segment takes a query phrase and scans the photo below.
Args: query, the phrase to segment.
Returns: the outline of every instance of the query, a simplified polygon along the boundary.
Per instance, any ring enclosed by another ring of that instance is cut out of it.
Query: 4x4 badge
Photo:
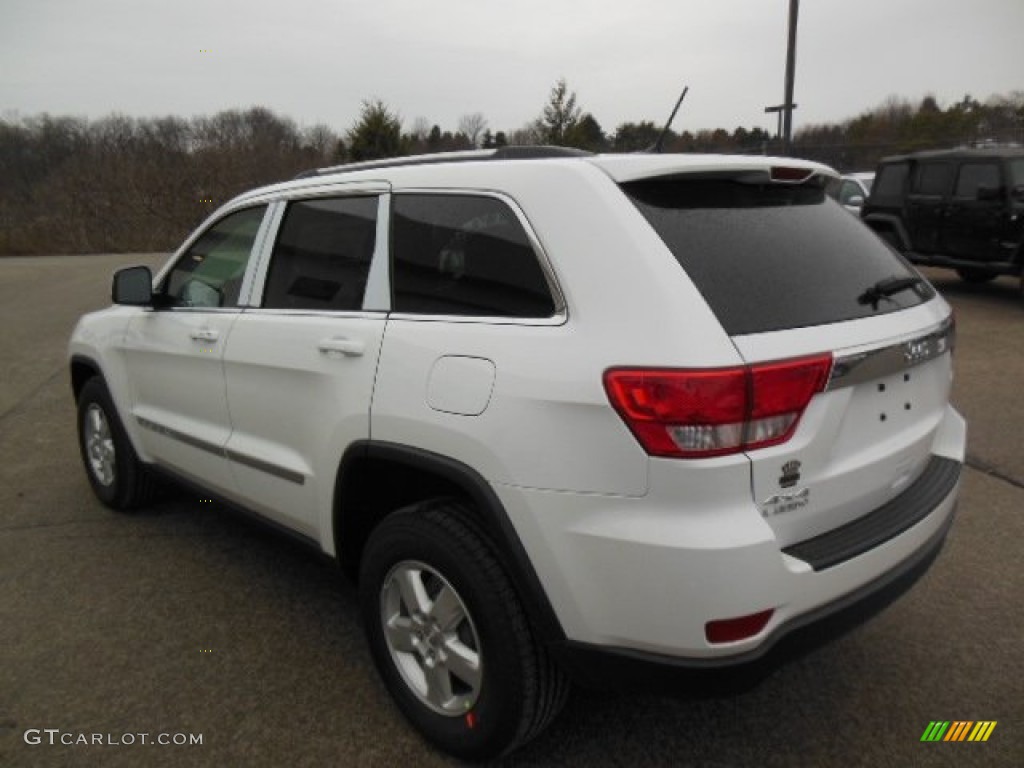
[[[773,496],[763,502],[760,507],[763,517],[770,517],[803,508],[809,504],[810,494],[810,489],[805,487],[799,490]]]
[[[783,465],[782,470],[782,475],[779,479],[779,486],[782,488],[790,488],[796,485],[800,479],[801,462],[795,460],[791,460]]]

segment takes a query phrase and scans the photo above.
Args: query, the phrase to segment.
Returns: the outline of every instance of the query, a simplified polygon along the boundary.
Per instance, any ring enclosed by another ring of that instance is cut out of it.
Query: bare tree
[[[518,146],[538,145],[545,143],[545,138],[542,131],[538,125],[537,121],[532,121],[514,131],[506,138],[509,145]]]
[[[419,143],[424,142],[428,139],[432,125],[430,121],[425,116],[418,116],[413,122],[409,134],[410,138],[415,142]]]
[[[311,156],[311,160],[315,163],[327,162],[331,161],[331,156],[337,145],[339,138],[329,126],[321,123],[303,129],[300,135],[301,143],[304,150]]]
[[[488,126],[488,122],[482,113],[476,112],[463,115],[458,122],[458,132],[466,136],[473,147],[480,147],[480,138]]]

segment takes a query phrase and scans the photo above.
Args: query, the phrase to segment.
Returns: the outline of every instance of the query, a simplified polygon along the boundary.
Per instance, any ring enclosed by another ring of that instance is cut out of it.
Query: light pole
[[[765,108],[765,113],[777,113],[777,129],[776,138],[782,140],[782,155],[790,155],[792,146],[792,112],[798,107],[793,101],[795,73],[796,45],[796,36],[799,6],[799,0],[790,0],[788,38],[785,81],[785,100],[782,104]]]
[[[792,145],[792,112],[797,107],[793,101],[794,89],[796,54],[796,41],[799,6],[799,0],[790,0],[787,57],[786,62],[785,99],[781,109],[784,116],[784,154],[790,154]]]
[[[767,113],[775,113],[777,116],[777,125],[776,138],[777,140],[781,139],[783,134],[782,130],[783,124],[783,114],[786,110],[787,105],[783,104],[767,107],[763,110]],[[798,105],[794,104],[790,106],[795,109]]]

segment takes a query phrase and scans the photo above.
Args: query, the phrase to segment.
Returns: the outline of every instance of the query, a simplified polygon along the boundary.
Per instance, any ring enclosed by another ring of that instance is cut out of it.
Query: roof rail
[[[574,148],[551,146],[506,146],[494,149],[458,151],[398,157],[339,165],[303,171],[295,176],[296,180],[306,178],[372,169],[460,162],[499,160],[536,159],[590,156],[594,153]]]

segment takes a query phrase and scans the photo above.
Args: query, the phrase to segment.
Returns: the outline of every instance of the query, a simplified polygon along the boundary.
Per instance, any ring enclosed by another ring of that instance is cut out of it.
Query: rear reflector
[[[706,622],[705,631],[706,638],[709,643],[717,644],[735,642],[752,637],[760,633],[771,619],[774,611],[771,609],[743,617]]]
[[[604,384],[609,400],[649,455],[664,457],[699,458],[725,455],[782,443],[791,437],[802,414],[813,396],[825,388],[832,363],[831,355],[827,355],[724,369],[681,370],[677,369],[611,369],[604,374]]]

